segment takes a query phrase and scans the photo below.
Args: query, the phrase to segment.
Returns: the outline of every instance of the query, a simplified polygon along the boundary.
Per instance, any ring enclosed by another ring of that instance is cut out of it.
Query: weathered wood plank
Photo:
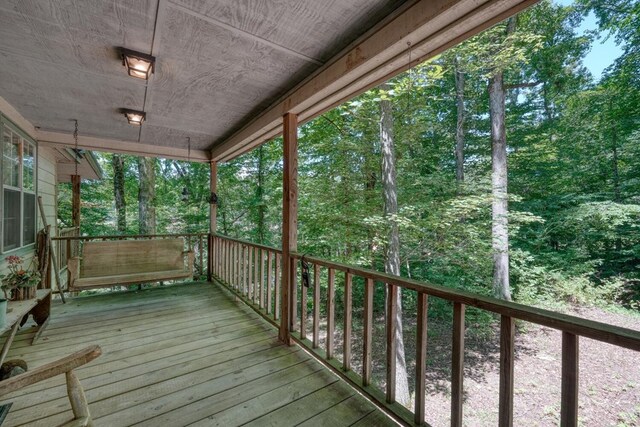
[[[352,306],[353,302],[352,297],[352,276],[348,273],[345,274],[344,295],[344,305],[343,328],[343,370],[348,372],[351,368],[352,342]]]
[[[563,332],[562,337],[562,370],[561,393],[561,410],[560,425],[563,427],[577,427],[578,423],[578,407],[579,377],[579,337],[568,332]]]
[[[326,350],[326,356],[330,361],[334,356],[334,346],[335,314],[335,270],[330,268],[328,271],[328,279],[327,302],[327,327]]]
[[[425,381],[427,358],[427,295],[423,293],[418,293],[417,298],[417,306],[416,359],[415,396],[414,421],[416,425],[422,425],[425,421]]]
[[[387,284],[386,339],[387,348],[386,355],[387,378],[386,393],[386,399],[387,403],[394,403],[396,399],[396,337],[397,329],[396,325],[397,305],[397,299],[398,287],[391,284]]]
[[[451,402],[451,423],[452,427],[462,427],[463,421],[463,379],[464,357],[465,309],[465,305],[460,303],[454,303],[454,311],[452,341],[452,353]]]
[[[363,320],[363,358],[362,383],[364,387],[371,385],[372,355],[373,316],[373,308],[374,286],[373,280],[369,279],[365,279],[364,311]]]
[[[320,325],[320,308],[321,304],[320,297],[320,269],[318,265],[314,264],[313,287],[313,348],[315,349],[319,347]]]
[[[500,373],[499,396],[499,427],[511,427],[513,424],[513,406],[514,366],[515,326],[515,322],[513,318],[506,316],[501,316],[500,331]]]
[[[290,332],[294,322],[296,301],[292,298],[295,294],[295,264],[289,254],[297,249],[297,226],[298,192],[297,184],[298,162],[297,115],[287,113],[283,117],[283,208],[282,245],[282,296],[280,338],[283,342],[291,344]]]

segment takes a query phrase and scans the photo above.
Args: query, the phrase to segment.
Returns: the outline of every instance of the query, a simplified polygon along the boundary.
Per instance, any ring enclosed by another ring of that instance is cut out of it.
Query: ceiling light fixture
[[[120,53],[122,60],[122,64],[127,67],[127,71],[130,76],[147,80],[154,71],[155,60],[154,56],[124,48],[120,48]]]
[[[127,119],[129,124],[141,126],[146,118],[146,112],[129,109],[124,109],[124,108],[120,110],[124,115]]]

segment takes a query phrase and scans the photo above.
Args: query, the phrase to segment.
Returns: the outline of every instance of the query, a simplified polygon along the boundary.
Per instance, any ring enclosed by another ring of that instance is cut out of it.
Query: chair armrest
[[[101,355],[101,348],[97,345],[93,345],[63,358],[8,379],[0,382],[0,396],[13,392],[22,388],[50,378],[68,372],[93,360]]]

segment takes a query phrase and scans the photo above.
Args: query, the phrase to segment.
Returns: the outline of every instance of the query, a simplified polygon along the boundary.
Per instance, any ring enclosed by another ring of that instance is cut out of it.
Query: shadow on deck
[[[99,344],[104,352],[101,357],[76,371],[85,389],[96,426],[146,425],[150,426],[215,425],[227,426],[249,424],[258,426],[271,425],[394,425],[393,421],[298,347],[287,347],[277,342],[277,331],[242,303],[237,302],[217,285],[206,283],[195,283],[143,290],[69,299],[66,306],[54,301],[51,322],[39,342],[29,346],[34,328],[23,327],[12,347],[9,358],[22,358],[33,368],[64,356],[91,344]],[[63,375],[24,389],[5,398],[14,403],[4,425],[54,426],[71,419],[70,405],[67,399]]]

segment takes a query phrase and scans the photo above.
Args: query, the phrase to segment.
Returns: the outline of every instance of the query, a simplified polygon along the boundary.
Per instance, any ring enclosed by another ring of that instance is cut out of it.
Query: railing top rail
[[[119,239],[125,240],[124,239],[168,238],[175,237],[192,237],[206,235],[210,233],[174,233],[172,234],[149,234],[127,235],[106,235],[84,236],[64,236],[52,237],[52,240],[79,240],[83,241],[92,240],[105,240],[110,239],[114,240]]]
[[[250,246],[251,246],[266,250],[271,251],[275,253],[282,254],[282,250],[277,248],[272,247],[265,245],[255,243],[245,240],[234,238],[219,234],[214,234],[214,236],[221,239],[235,242]]]
[[[640,331],[624,328],[543,309],[506,301],[461,290],[456,290],[449,288],[391,275],[366,269],[313,257],[297,252],[290,253],[295,260],[304,257],[308,262],[329,268],[376,281],[391,284],[440,298],[478,308],[556,329],[637,351],[640,351]]]

